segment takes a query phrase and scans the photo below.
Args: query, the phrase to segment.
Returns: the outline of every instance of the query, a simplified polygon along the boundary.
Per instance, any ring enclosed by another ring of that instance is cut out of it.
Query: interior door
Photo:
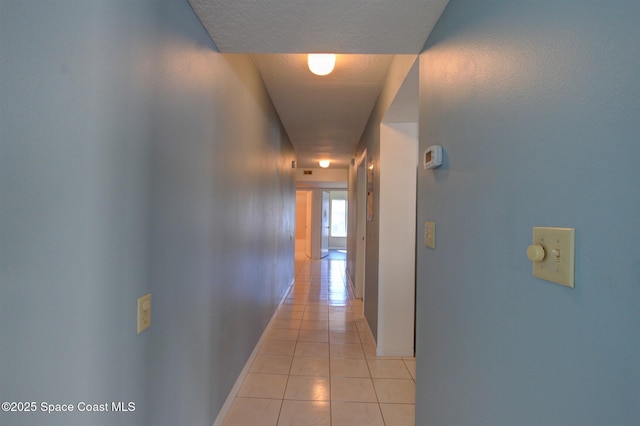
[[[357,194],[356,205],[356,252],[355,257],[356,261],[355,280],[355,298],[364,298],[365,263],[366,243],[366,203],[367,191],[366,172],[364,163],[357,168],[357,181],[356,190]]]
[[[321,234],[321,258],[328,256],[329,252],[329,242],[330,220],[329,216],[330,200],[330,194],[326,191],[322,191],[322,218],[321,227],[322,225]]]
[[[313,195],[312,191],[307,191],[306,195],[307,199],[306,206],[306,212],[305,235],[305,255],[310,258],[312,258],[312,224],[313,216],[312,218],[313,204]]]

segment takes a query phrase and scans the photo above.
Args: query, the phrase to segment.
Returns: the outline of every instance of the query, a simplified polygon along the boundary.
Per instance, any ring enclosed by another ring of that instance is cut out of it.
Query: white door
[[[366,171],[364,163],[357,168],[357,181],[356,190],[357,194],[356,205],[356,252],[355,256],[356,260],[355,279],[355,298],[364,298],[365,263],[366,233],[366,191],[367,193]]]
[[[307,197],[306,208],[305,238],[305,255],[310,258],[312,257],[312,229],[313,219],[312,215],[313,207],[313,192],[308,190],[306,197]]]
[[[330,194],[326,191],[322,191],[322,216],[321,227],[322,225],[321,234],[321,258],[328,256],[329,252],[329,242],[330,220],[329,216],[330,200]]]

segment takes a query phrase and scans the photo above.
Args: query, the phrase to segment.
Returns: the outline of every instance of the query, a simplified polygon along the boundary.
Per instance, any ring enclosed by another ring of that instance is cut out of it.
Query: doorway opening
[[[296,256],[304,255],[312,259],[319,259],[327,257],[334,250],[337,256],[346,255],[347,243],[347,230],[348,198],[347,191],[343,189],[315,189],[311,190],[296,190]]]
[[[418,156],[418,88],[419,76],[418,61],[415,60],[405,79],[381,121],[377,140],[370,141],[353,164],[356,169],[352,173],[355,189],[352,193],[356,203],[356,213],[353,217],[357,236],[350,242],[355,251],[355,264],[348,272],[356,297],[362,296],[365,318],[376,341],[376,355],[381,356],[413,356],[415,347],[415,274],[416,220],[416,191]],[[368,155],[365,148],[370,148]]]

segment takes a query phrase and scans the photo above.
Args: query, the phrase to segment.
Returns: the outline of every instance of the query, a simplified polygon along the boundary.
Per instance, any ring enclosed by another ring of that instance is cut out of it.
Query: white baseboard
[[[295,281],[294,278],[289,285],[270,320],[263,332],[259,340],[244,366],[236,381],[219,412],[212,426],[221,426],[233,403],[245,379],[248,374],[253,363],[259,352],[259,350],[263,342],[266,338],[266,333],[270,328],[276,317],[289,292]]]
[[[345,268],[345,272],[347,279],[347,281],[352,292],[352,294],[356,295],[355,294],[355,283],[352,279],[351,275],[348,268]]]
[[[377,342],[375,337],[366,318],[364,318],[364,323],[366,327],[366,331],[368,331],[368,334],[371,340],[374,344],[376,347],[376,353],[377,351]]]
[[[415,356],[413,347],[396,350],[390,352],[387,350],[381,349],[376,340],[371,329],[367,320],[365,319],[366,330],[367,330],[370,337],[375,344],[376,350],[376,356],[382,358],[411,358]]]

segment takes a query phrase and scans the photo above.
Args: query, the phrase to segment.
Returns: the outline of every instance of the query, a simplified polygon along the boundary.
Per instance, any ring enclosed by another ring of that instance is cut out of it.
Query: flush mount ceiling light
[[[322,168],[328,168],[330,164],[330,160],[320,160],[319,162],[319,166]]]
[[[322,76],[327,75],[333,71],[335,65],[336,55],[334,54],[308,54],[308,66],[311,72],[317,75]]]

